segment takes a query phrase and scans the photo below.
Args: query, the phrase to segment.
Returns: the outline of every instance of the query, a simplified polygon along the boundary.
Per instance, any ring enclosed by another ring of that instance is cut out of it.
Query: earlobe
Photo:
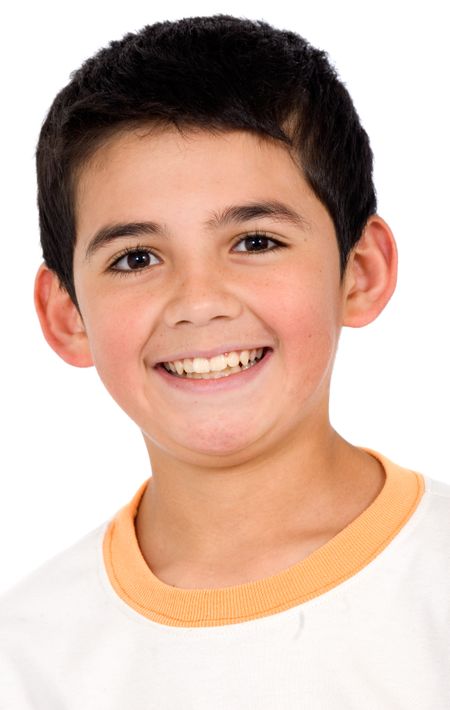
[[[45,338],[54,351],[66,362],[77,367],[88,367],[93,365],[92,356],[90,350],[87,336],[82,319],[75,305],[72,301],[67,291],[61,286],[58,276],[43,263],[36,274],[34,293],[34,302],[42,330]]]
[[[354,248],[350,257],[346,272],[345,283],[345,296],[342,326],[361,327],[375,320],[387,304],[395,290],[397,279],[398,257],[396,242],[389,227],[383,219],[377,215],[372,215],[368,220],[361,238]]]

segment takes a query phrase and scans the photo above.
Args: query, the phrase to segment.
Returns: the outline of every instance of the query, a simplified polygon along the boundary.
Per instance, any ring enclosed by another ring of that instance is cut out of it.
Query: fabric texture
[[[250,583],[219,589],[181,589],[165,584],[152,573],[141,554],[133,524],[138,505],[151,478],[144,482],[127,505],[68,549],[51,558],[0,597],[0,710],[11,710],[230,710],[234,709],[283,710],[448,710],[450,706],[450,485],[402,467],[372,449],[362,449],[379,459],[386,473],[384,486],[374,501],[341,532],[304,559],[280,573]]]

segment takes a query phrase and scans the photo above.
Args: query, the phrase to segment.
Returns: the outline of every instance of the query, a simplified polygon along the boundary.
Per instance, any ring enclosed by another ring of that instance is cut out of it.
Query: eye
[[[243,253],[251,253],[255,254],[262,253],[266,253],[284,247],[285,245],[278,241],[270,237],[264,232],[256,232],[246,236],[238,241],[237,244],[245,243],[248,248],[249,245],[264,244],[262,249],[251,250],[247,252],[244,251]],[[263,247],[266,242],[271,242],[276,245],[269,249]]]
[[[153,265],[151,262],[152,257],[158,258],[153,252],[143,246],[138,245],[124,250],[111,264],[107,271],[121,275],[143,271]],[[257,254],[264,254],[288,246],[270,237],[264,232],[257,231],[240,239],[237,243],[237,246],[245,242],[247,250],[238,250],[238,253]],[[267,242],[272,242],[275,246],[269,248],[265,247]],[[256,245],[262,246],[262,248],[252,249]]]
[[[130,272],[142,270],[150,266],[151,258],[155,255],[150,251],[143,248],[132,248],[127,250],[113,262],[109,268],[112,271]]]

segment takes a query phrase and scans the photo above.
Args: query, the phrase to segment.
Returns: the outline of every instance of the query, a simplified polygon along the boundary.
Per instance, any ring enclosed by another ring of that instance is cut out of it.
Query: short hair
[[[182,129],[198,128],[214,132],[242,130],[280,141],[292,152],[307,182],[328,212],[334,224],[340,255],[340,272],[342,280],[351,250],[360,238],[368,217],[376,211],[376,195],[372,177],[373,157],[368,138],[348,92],[324,51],[315,48],[295,32],[278,29],[263,21],[218,14],[211,16],[192,17],[146,25],[138,32],[125,34],[121,40],[112,41],[70,74],[70,82],[57,94],[42,125],[36,150],[39,223],[43,256],[46,265],[58,275],[60,282],[78,308],[73,275],[73,255],[76,239],[75,209],[74,204],[77,177],[87,162],[109,137],[123,130],[145,124]]]

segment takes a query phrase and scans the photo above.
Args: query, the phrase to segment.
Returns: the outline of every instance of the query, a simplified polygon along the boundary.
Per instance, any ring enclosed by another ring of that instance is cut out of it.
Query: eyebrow
[[[230,205],[219,211],[212,212],[210,217],[203,223],[205,228],[216,229],[232,224],[248,222],[259,218],[270,217],[280,222],[289,223],[302,229],[308,228],[309,224],[301,215],[288,205],[276,200],[251,202],[240,205]],[[116,239],[123,237],[133,237],[147,235],[168,237],[168,230],[164,225],[151,221],[142,222],[117,223],[100,228],[89,242],[85,256],[86,261],[96,252]]]

